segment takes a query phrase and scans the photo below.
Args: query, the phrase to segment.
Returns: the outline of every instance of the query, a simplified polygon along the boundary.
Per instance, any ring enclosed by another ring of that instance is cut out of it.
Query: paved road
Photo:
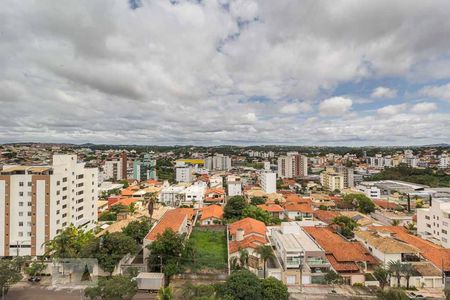
[[[5,300],[69,300],[77,300],[84,299],[82,290],[66,290],[60,291],[50,290],[46,288],[35,286],[22,286],[20,287],[15,287],[11,288],[9,292],[5,298]],[[156,294],[138,293],[132,300],[156,299]]]

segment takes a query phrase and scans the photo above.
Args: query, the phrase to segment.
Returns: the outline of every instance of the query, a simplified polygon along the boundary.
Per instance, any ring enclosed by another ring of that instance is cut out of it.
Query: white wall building
[[[436,199],[432,199],[432,203],[431,207],[427,208],[417,209],[417,232],[422,238],[430,240],[435,243],[439,244],[446,248],[450,248],[450,198],[440,198]]]
[[[190,166],[182,164],[184,165],[182,165],[180,164],[176,166],[176,181],[179,182],[192,182],[193,180],[193,168]]]
[[[308,160],[306,156],[300,155],[296,152],[288,152],[286,156],[280,156],[278,159],[278,178],[286,178],[303,177],[308,175]]]
[[[227,156],[225,156],[221,154],[216,154],[216,155],[208,157],[205,160],[205,168],[211,171],[223,171],[223,170],[227,171],[231,169],[231,158]]]
[[[63,229],[72,224],[79,228],[90,229],[94,227],[97,220],[98,178],[98,168],[85,168],[84,163],[77,163],[77,155],[53,155],[53,166],[9,166],[0,171],[0,256],[32,255],[31,256],[43,255],[45,251],[43,244],[52,239]]]
[[[361,185],[357,186],[357,189],[364,193],[366,196],[372,199],[377,199],[381,198],[381,191],[378,187],[374,186],[366,186]]]
[[[241,196],[242,194],[242,182],[240,177],[238,176],[230,175],[227,177],[228,195],[229,196]]]
[[[439,162],[439,168],[445,169],[449,167],[449,158],[447,153],[444,153],[440,155]]]
[[[120,180],[125,179],[127,178],[123,178],[122,173],[123,168],[122,161],[120,160],[113,160],[109,161],[105,161],[104,168],[105,180],[113,179],[116,180]]]
[[[260,175],[260,183],[261,187],[267,194],[276,193],[276,173],[270,172],[262,172]]]

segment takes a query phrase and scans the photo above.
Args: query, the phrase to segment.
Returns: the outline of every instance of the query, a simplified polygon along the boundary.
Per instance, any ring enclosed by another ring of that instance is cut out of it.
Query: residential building
[[[152,158],[153,157],[149,154],[145,154],[142,160],[135,160],[133,163],[133,179],[135,179],[139,181],[156,180],[157,180],[156,167],[156,160]]]
[[[354,168],[341,166],[336,168],[337,173],[342,174],[344,183],[343,182],[344,188],[353,188],[355,185],[354,172]]]
[[[324,276],[330,268],[330,263],[327,261],[325,252],[303,229],[298,222],[283,222],[280,227],[274,227],[271,231],[271,236],[276,255],[281,263],[283,270],[282,281],[288,285],[324,283]],[[302,275],[300,280],[300,266]]]
[[[298,203],[288,202],[284,204],[284,215],[290,219],[291,220],[313,220],[313,210],[311,204],[305,203]]]
[[[227,156],[225,156],[221,154],[215,154],[217,155],[207,157],[205,160],[205,168],[210,171],[227,171],[231,169],[231,158]]]
[[[300,155],[295,152],[288,152],[286,156],[280,156],[278,159],[278,178],[285,178],[304,177],[308,175],[308,161],[306,156]]]
[[[345,188],[344,181],[344,177],[342,174],[334,172],[334,170],[327,169],[327,170],[321,173],[320,176],[320,182],[322,186],[326,189],[330,191],[338,190],[340,191],[344,189]]]
[[[359,185],[358,184],[357,189],[362,192],[368,197],[372,199],[377,199],[381,198],[381,191],[378,187],[374,186],[367,186]]]
[[[177,207],[181,205],[185,195],[184,192],[186,188],[186,184],[178,184],[176,185],[164,186],[161,190],[160,194],[159,195],[159,202],[163,203],[166,205],[173,207]]]
[[[176,167],[175,165],[176,171],[176,181],[179,182],[185,182],[189,183],[193,181],[193,168],[189,165],[186,164],[182,162],[177,162]]]
[[[104,166],[105,179],[108,180],[112,179],[115,181],[126,179],[126,177],[123,177],[123,167],[122,160],[106,160]]]
[[[433,198],[430,208],[425,208],[417,209],[417,233],[423,238],[429,240],[446,248],[450,248],[450,198]]]
[[[260,208],[265,211],[269,213],[272,218],[281,219],[281,220],[285,218],[285,215],[284,208],[277,204],[271,203],[265,203],[267,204],[256,205]]]
[[[259,176],[260,184],[263,190],[268,194],[272,193],[276,193],[276,173],[270,172],[261,172]]]
[[[205,182],[200,181],[186,187],[182,193],[183,195],[184,193],[184,197],[181,201],[181,204],[184,205],[192,206],[195,208],[199,208],[203,207],[204,203],[205,191],[207,190],[207,186]]]
[[[214,175],[209,178],[209,184],[210,188],[223,188],[223,177],[218,175]]]
[[[43,255],[45,251],[44,243],[52,239],[62,230],[72,224],[79,228],[88,229],[94,228],[97,220],[98,180],[98,168],[86,168],[84,163],[77,163],[77,155],[54,155],[52,166],[6,166],[0,172],[0,256],[18,256],[27,255],[36,256]]]
[[[439,158],[439,168],[444,169],[445,169],[449,167],[449,158],[447,153],[442,153]]]
[[[225,190],[222,188],[211,188],[206,190],[205,195],[204,203],[205,205],[212,204],[217,204],[224,205],[225,203]]]
[[[222,206],[215,204],[201,208],[201,215],[199,220],[200,224],[200,225],[205,226],[211,225],[222,224],[224,211]]]
[[[238,176],[232,175],[228,175],[227,178],[228,196],[232,197],[233,196],[241,196],[242,194],[242,182],[240,177]]]

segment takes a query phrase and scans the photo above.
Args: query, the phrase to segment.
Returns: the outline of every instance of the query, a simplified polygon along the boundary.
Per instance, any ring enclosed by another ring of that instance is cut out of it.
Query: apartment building
[[[321,173],[320,176],[320,182],[323,187],[328,190],[332,191],[337,190],[341,190],[345,188],[344,182],[344,178],[343,174],[335,172],[334,169],[327,169],[327,170]]]
[[[156,180],[157,180],[156,167],[156,160],[152,158],[153,157],[149,154],[145,154],[142,160],[135,160],[133,163],[133,179],[135,179],[139,181]]]
[[[221,154],[216,154],[216,155],[208,157],[205,160],[205,168],[210,171],[227,171],[231,169],[231,158],[227,156],[225,156]]]
[[[228,196],[232,197],[233,196],[241,196],[242,194],[242,181],[240,177],[238,176],[232,175],[228,175],[227,178]]]
[[[417,209],[417,231],[418,235],[425,239],[429,240],[446,248],[450,248],[450,198],[441,198],[437,199],[433,199],[430,208],[425,208]]]
[[[259,174],[259,179],[261,187],[264,191],[266,194],[276,193],[276,173],[270,172],[263,172]]]
[[[449,158],[447,153],[444,153],[440,155],[439,160],[439,168],[445,169],[449,167]]]
[[[342,166],[340,166],[336,168],[337,173],[342,174],[344,182],[344,187],[347,188],[353,188],[355,185],[354,172],[354,168]]]
[[[77,163],[77,155],[53,155],[53,166],[4,166],[0,173],[0,256],[21,256],[26,255],[37,256],[45,254],[44,243],[52,239],[63,229],[71,224],[79,228],[90,229],[94,227],[97,220],[98,178],[98,168],[86,168],[83,163]]]
[[[193,168],[190,166],[183,163],[177,163],[176,168],[176,181],[179,182],[192,182],[193,180]]]
[[[308,160],[306,156],[300,155],[295,152],[288,152],[286,156],[280,156],[278,159],[278,178],[286,178],[303,177],[308,175]]]
[[[126,179],[126,177],[123,177],[123,165],[121,160],[106,160],[104,166],[104,176],[105,180],[109,180],[112,179],[116,181],[119,180]]]

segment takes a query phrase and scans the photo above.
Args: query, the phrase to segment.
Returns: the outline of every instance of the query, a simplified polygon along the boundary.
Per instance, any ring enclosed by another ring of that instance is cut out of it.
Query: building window
[[[24,182],[19,182],[19,186],[22,187],[24,186]]]
[[[28,184],[28,187],[30,187],[32,186],[32,182],[28,182],[27,186]]]
[[[30,216],[32,215],[32,212],[27,212],[27,215]]]
[[[425,216],[426,221],[427,220],[430,220],[430,217],[429,216]]]
[[[19,222],[19,227],[23,227],[23,222]]]
[[[25,194],[23,192],[19,192],[19,196],[23,197],[22,196]]]
[[[24,202],[19,202],[19,206],[22,207],[23,207]]]
[[[19,212],[19,216],[23,216],[23,212]]]
[[[442,229],[442,233],[447,234],[447,230]]]
[[[23,232],[18,232],[18,236],[21,237],[23,237]]]

